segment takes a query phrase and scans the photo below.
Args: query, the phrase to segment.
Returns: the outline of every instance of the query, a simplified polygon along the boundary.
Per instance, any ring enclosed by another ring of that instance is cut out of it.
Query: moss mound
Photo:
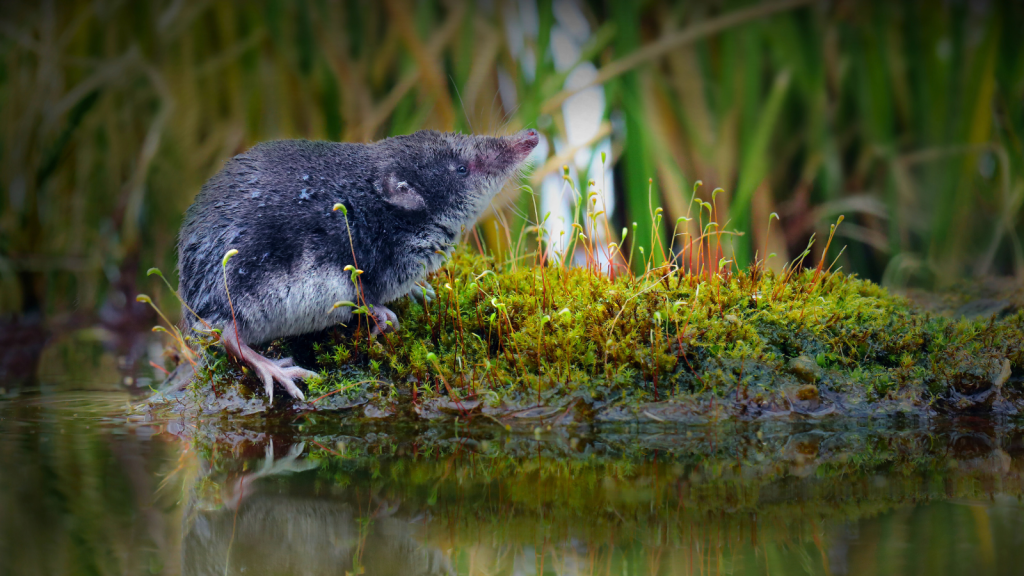
[[[1024,371],[1024,310],[1002,310],[1002,317],[983,320],[956,319],[923,311],[869,281],[838,273],[794,269],[784,274],[749,270],[697,276],[666,267],[614,278],[584,267],[501,265],[464,247],[431,279],[438,296],[425,306],[404,301],[395,307],[402,329],[371,340],[364,314],[358,326],[339,327],[320,334],[271,344],[269,356],[294,356],[300,364],[320,371],[321,381],[309,383],[309,402],[292,406],[303,409],[362,408],[362,416],[414,415],[429,419],[480,414],[505,420],[692,420],[842,413],[856,415],[918,411],[994,411],[1014,413],[1024,405],[1020,393]],[[223,411],[234,406],[260,404],[255,380],[213,348],[215,357],[200,373],[192,392],[201,404]],[[239,398],[237,403],[223,401],[225,395]]]

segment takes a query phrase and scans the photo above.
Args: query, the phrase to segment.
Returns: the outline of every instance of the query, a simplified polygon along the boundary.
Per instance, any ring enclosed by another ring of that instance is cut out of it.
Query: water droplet
[[[304,200],[308,199],[312,196],[311,195],[308,188],[303,188],[300,193],[299,199]]]
[[[310,175],[306,174],[302,176],[302,180],[304,181],[308,181],[309,180],[309,176]]]

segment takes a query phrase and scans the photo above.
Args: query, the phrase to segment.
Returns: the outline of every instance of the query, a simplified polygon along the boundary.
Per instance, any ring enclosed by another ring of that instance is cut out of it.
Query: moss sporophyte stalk
[[[1019,388],[1024,359],[1024,311],[984,322],[961,320],[925,313],[875,284],[825,267],[828,248],[815,269],[801,267],[809,250],[775,274],[760,260],[741,270],[722,255],[721,232],[710,232],[691,240],[677,256],[658,260],[646,254],[638,275],[630,272],[627,255],[591,242],[593,228],[588,225],[563,253],[546,262],[546,252],[538,249],[532,265],[500,262],[463,244],[430,280],[438,294],[432,301],[397,304],[402,330],[370,339],[366,322],[270,344],[267,355],[292,356],[319,372],[320,379],[307,383],[309,402],[294,405],[308,409],[361,408],[360,414],[421,418],[468,417],[549,417],[569,421],[645,420],[658,421],[833,414],[869,415],[902,412],[1018,411],[1024,404]],[[206,411],[236,410],[261,401],[248,390],[256,382],[214,346],[207,349],[209,360],[199,368],[190,393],[194,406]],[[604,262],[622,262],[620,273],[608,273],[596,254],[609,250]],[[574,252],[584,255],[585,266],[564,265]]]

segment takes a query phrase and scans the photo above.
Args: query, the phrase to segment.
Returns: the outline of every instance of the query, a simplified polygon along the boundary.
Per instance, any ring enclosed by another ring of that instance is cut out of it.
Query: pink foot
[[[223,330],[221,339],[230,354],[246,363],[253,369],[264,384],[269,401],[273,402],[273,390],[275,381],[282,385],[293,398],[305,400],[303,392],[293,382],[297,379],[305,379],[316,376],[316,373],[294,365],[291,358],[273,360],[265,357],[235,338],[234,330],[230,327]]]
[[[371,335],[375,336],[383,332],[393,332],[398,330],[399,324],[397,315],[387,307],[382,305],[376,305],[371,309],[375,320],[371,329]]]

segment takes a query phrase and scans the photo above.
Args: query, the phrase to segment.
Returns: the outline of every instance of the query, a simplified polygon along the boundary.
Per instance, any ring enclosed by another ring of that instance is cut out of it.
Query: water
[[[39,386],[9,390],[0,404],[0,574],[560,574],[1020,574],[1024,556],[1024,518],[1019,497],[1024,491],[1024,435],[1010,423],[975,418],[952,421],[867,422],[842,420],[735,423],[700,427],[548,428],[542,423],[511,431],[489,422],[442,426],[347,423],[331,415],[190,421],[129,413],[137,398],[117,389],[125,377],[105,349],[79,345],[78,353],[44,354]]]

